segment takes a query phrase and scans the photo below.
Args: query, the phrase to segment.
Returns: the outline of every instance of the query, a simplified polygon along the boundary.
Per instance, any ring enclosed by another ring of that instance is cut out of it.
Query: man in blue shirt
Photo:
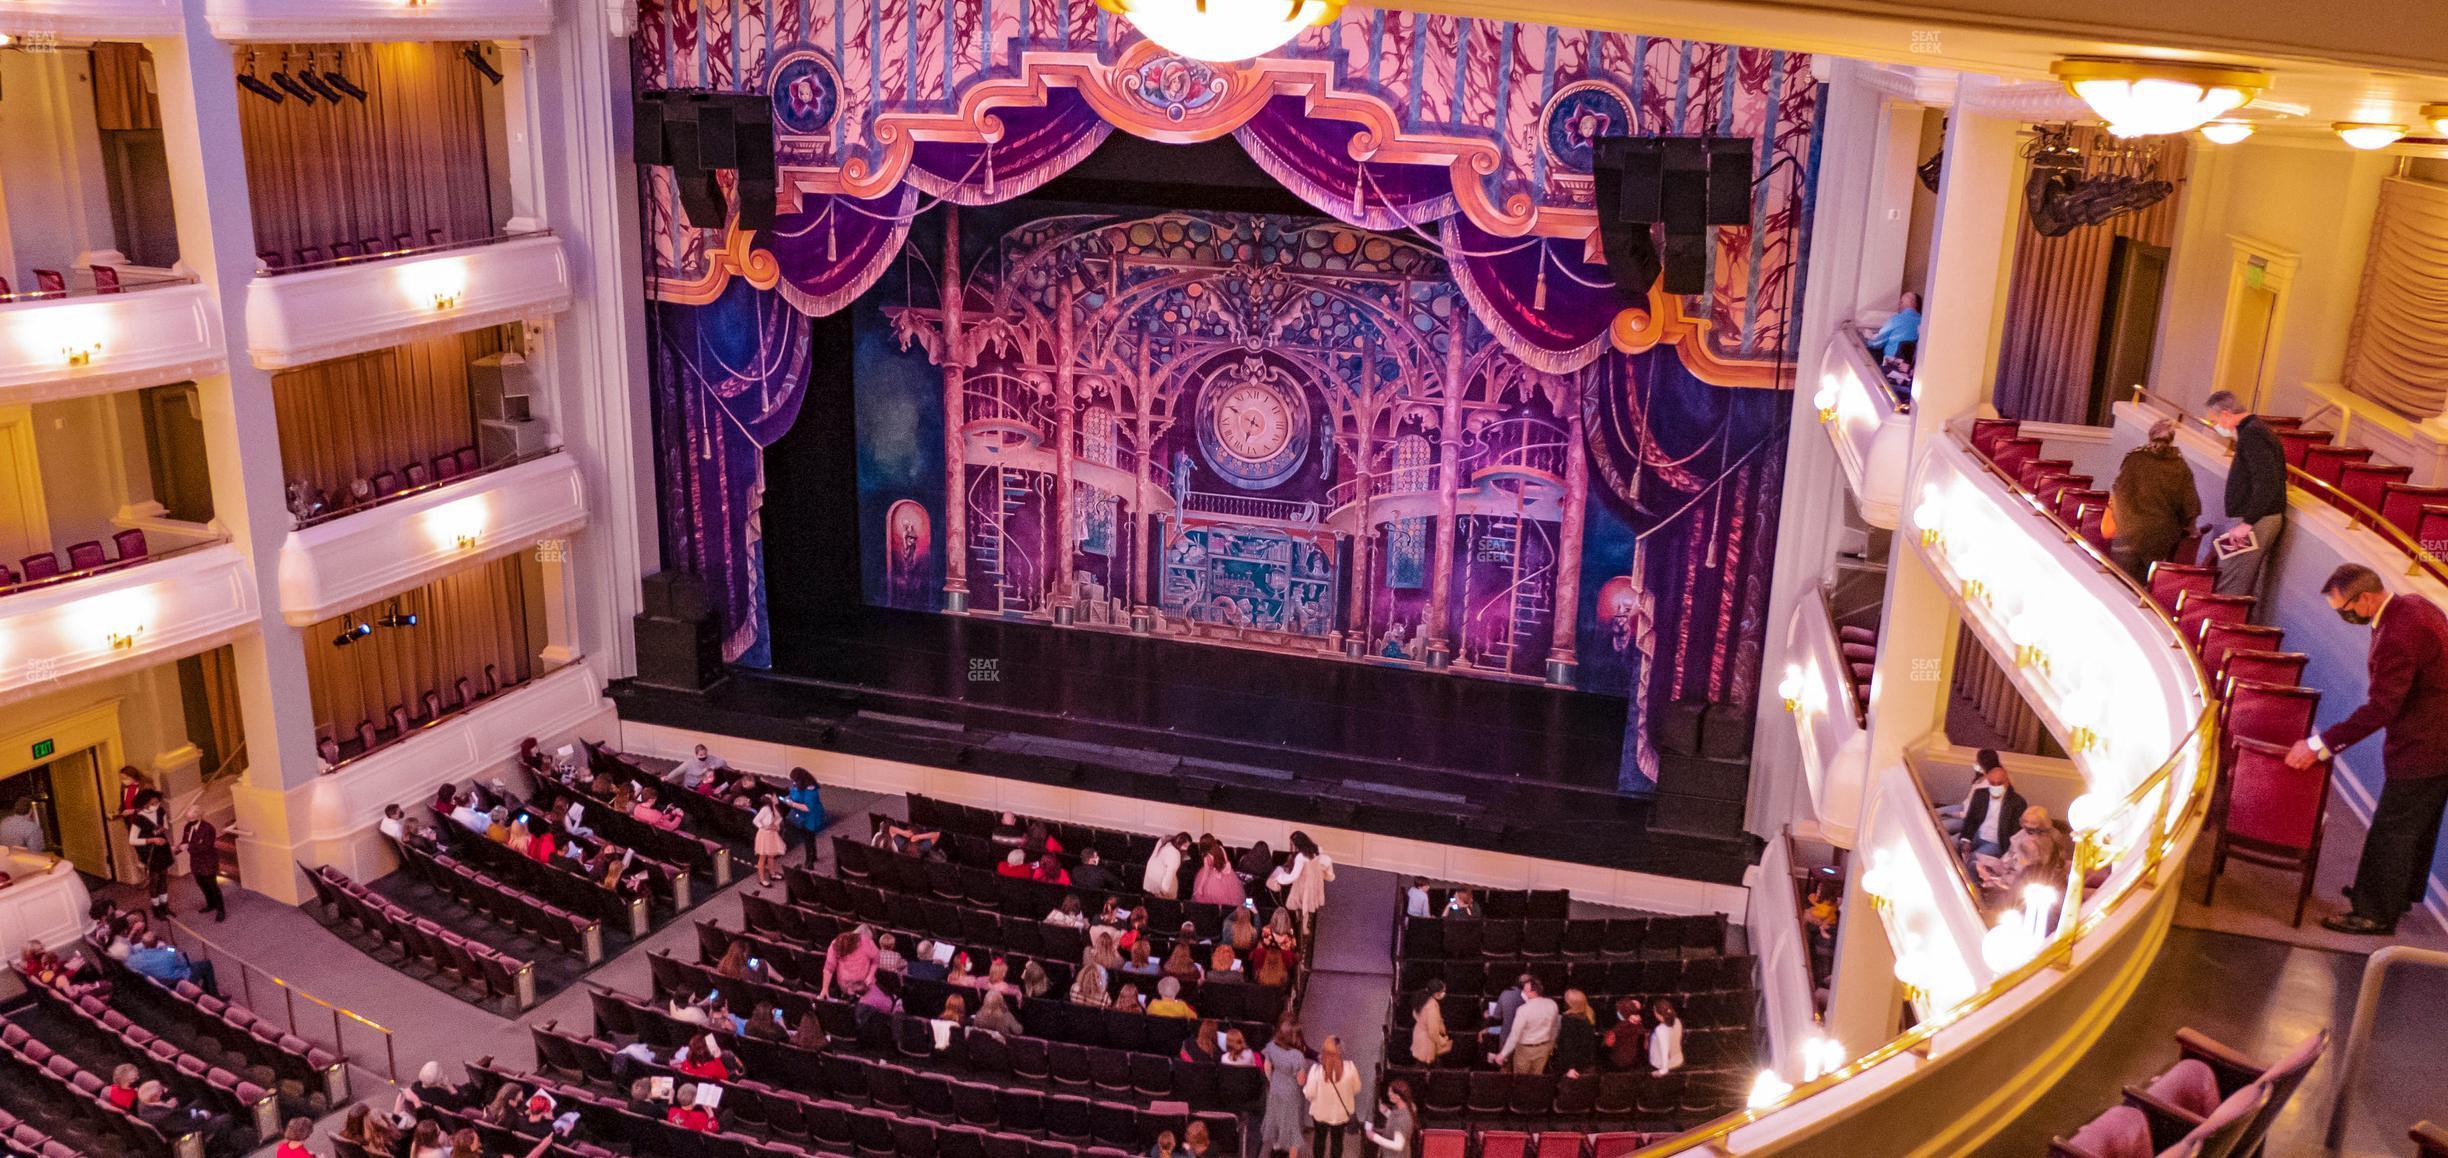
[[[164,942],[158,934],[148,932],[139,945],[129,952],[125,963],[133,971],[168,985],[190,980],[211,996],[219,997],[213,963],[209,961],[193,961],[174,946]]]
[[[1873,333],[1866,339],[1866,345],[1883,360],[1898,357],[1903,345],[1917,342],[1921,318],[1920,308],[1921,300],[1919,293],[1907,291],[1900,295],[1897,310]]]

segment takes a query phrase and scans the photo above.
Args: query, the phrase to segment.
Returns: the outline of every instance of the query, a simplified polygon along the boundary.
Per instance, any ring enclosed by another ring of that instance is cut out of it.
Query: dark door
[[[2130,238],[2117,238],[2113,245],[2094,359],[2088,420],[2091,425],[2107,426],[2112,421],[2114,404],[2133,398],[2133,387],[2149,382],[2159,312],[2170,253],[2168,247],[2142,243]]]

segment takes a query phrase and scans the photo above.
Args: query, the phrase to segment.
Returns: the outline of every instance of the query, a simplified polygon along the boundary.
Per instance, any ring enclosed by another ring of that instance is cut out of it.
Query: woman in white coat
[[[1672,999],[1661,997],[1654,1002],[1652,1008],[1654,1023],[1649,1042],[1649,1060],[1655,1076],[1663,1076],[1681,1067],[1684,1063],[1682,1044],[1684,1029]]]
[[[1184,861],[1184,854],[1189,842],[1186,834],[1178,834],[1159,843],[1148,858],[1143,876],[1142,891],[1151,897],[1169,900],[1178,899],[1180,888],[1180,871]]]
[[[1308,940],[1314,930],[1314,916],[1324,905],[1326,886],[1335,876],[1333,862],[1305,832],[1294,831],[1289,838],[1294,851],[1294,858],[1270,877],[1270,884],[1283,893],[1283,905],[1297,915],[1304,941]]]

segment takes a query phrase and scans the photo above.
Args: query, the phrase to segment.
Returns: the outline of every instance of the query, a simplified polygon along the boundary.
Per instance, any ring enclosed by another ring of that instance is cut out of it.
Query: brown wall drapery
[[[97,128],[105,132],[160,129],[159,113],[149,57],[141,44],[103,42],[92,45],[92,76]]]
[[[2004,669],[1967,627],[1961,629],[1957,643],[1953,690],[1954,698],[1996,733],[1994,740],[2002,751],[2032,754],[2039,752],[2042,723]]]
[[[264,46],[247,50],[242,66],[268,82],[274,72],[335,68],[368,93],[368,100],[305,101],[293,96],[277,104],[242,91],[239,103],[258,249],[298,261],[300,250],[375,239],[387,246],[401,233],[422,245],[432,229],[450,240],[474,240],[499,232],[487,165],[488,120],[479,78],[453,43],[394,43],[335,46]]]
[[[273,382],[285,478],[305,481],[338,496],[353,482],[473,445],[476,440],[469,391],[469,362],[504,349],[502,330],[494,328],[426,340],[276,373]]]
[[[2128,236],[2148,245],[2169,246],[2175,236],[2177,207],[2190,162],[2189,146],[2178,138],[2163,143],[2159,164],[2160,177],[2178,186],[2178,192],[2137,213],[2124,214],[2096,226],[2081,226],[2060,237],[2044,237],[2033,231],[2027,209],[2020,212],[2020,227],[2013,257],[1994,403],[2001,415],[2031,421],[2083,424],[2089,420],[2090,387],[2114,240]],[[2074,138],[2087,151],[2119,144],[2099,128],[2077,127]]]
[[[315,625],[304,632],[313,710],[319,733],[346,740],[364,719],[387,729],[390,707],[400,705],[422,718],[423,708],[415,706],[429,690],[450,698],[456,680],[463,677],[480,686],[485,665],[493,664],[502,687],[532,678],[544,636],[531,617],[526,555],[518,554],[450,574],[422,587]],[[394,608],[420,616],[416,627],[381,628],[343,648],[331,641],[354,622],[372,622]]]
[[[2400,177],[2383,181],[2341,376],[2346,388],[2419,422],[2448,409],[2448,185]]]

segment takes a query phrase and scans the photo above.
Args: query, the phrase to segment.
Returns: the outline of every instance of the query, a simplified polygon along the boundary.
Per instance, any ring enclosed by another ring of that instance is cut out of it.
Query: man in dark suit
[[[1958,836],[1958,852],[1968,869],[1980,855],[2002,856],[2028,805],[2011,783],[2010,777],[1994,750],[1982,749],[1976,761],[1981,780],[1973,786],[1962,805],[1963,824]]]
[[[2387,733],[2382,753],[2384,780],[2352,886],[2346,891],[2353,910],[2322,922],[2331,930],[2358,935],[2391,935],[2400,916],[2423,898],[2448,797],[2448,617],[2433,603],[2414,595],[2391,595],[2371,569],[2350,563],[2335,570],[2322,589],[2329,603],[2346,622],[2373,626],[2367,700],[2348,717],[2294,745],[2286,761],[2291,768],[2304,769],[2384,729]]]
[[[2221,594],[2254,594],[2285,529],[2288,495],[2284,448],[2275,431],[2255,417],[2232,392],[2218,391],[2205,404],[2206,422],[2231,434],[2234,444],[2224,495],[2225,512],[2231,524],[2205,546],[2202,563],[2219,568],[2214,590]],[[2256,547],[2221,555],[2222,545],[2231,550],[2249,538]]]

